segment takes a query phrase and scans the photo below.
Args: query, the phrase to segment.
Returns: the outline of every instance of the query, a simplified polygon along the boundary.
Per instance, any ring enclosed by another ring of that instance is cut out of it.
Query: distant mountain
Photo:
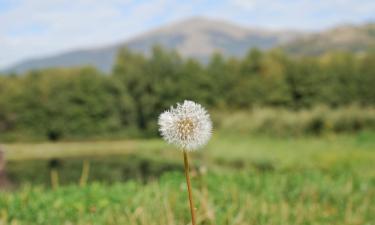
[[[343,51],[360,52],[366,50],[371,47],[375,47],[375,23],[370,23],[363,25],[359,26],[349,25],[344,25],[333,28],[322,32],[306,35],[297,39],[293,41],[282,45],[285,51],[293,54],[304,55],[318,55],[328,51],[332,51],[339,50]]]
[[[208,57],[217,51],[221,52],[226,55],[237,56],[242,56],[247,52],[249,48],[256,47],[262,49],[268,49],[280,44],[289,42],[299,36],[299,33],[295,32],[284,31],[278,32],[259,29],[252,29],[243,27],[224,21],[199,18],[194,18],[167,26],[145,34],[130,41],[125,43],[130,49],[147,54],[152,47],[156,43],[160,44],[165,47],[171,49],[176,49],[182,56],[189,57],[203,58]]]
[[[72,51],[52,56],[27,60],[16,64],[6,69],[7,71],[18,72],[23,72],[32,69],[36,69],[50,67],[68,67],[86,65],[92,65],[106,72],[110,71],[114,62],[118,49],[125,46],[134,51],[149,54],[151,49],[155,44],[159,44],[168,49],[176,49],[182,56],[189,57],[194,57],[200,59],[207,59],[214,51],[219,51],[226,55],[241,56],[245,54],[249,48],[256,47],[262,49],[268,49],[296,38],[299,34],[295,32],[276,32],[257,29],[251,29],[232,24],[224,21],[215,20],[200,18],[195,18],[175,23],[152,31],[124,42],[107,47],[91,49]]]
[[[23,72],[32,69],[37,69],[51,67],[71,67],[76,66],[91,65],[105,72],[110,71],[114,63],[117,51],[124,46],[134,51],[143,53],[147,55],[156,43],[168,49],[176,49],[183,57],[193,57],[202,60],[207,60],[213,53],[218,51],[228,56],[234,56],[241,57],[251,48],[255,47],[264,50],[279,46],[294,54],[318,54],[331,49],[345,49],[357,51],[363,50],[374,43],[374,24],[370,24],[362,26],[344,26],[318,33],[312,33],[292,31],[272,31],[260,29],[252,29],[233,24],[225,21],[202,18],[194,18],[166,26],[149,32],[130,40],[107,47],[73,51],[68,52],[48,57],[26,60],[16,64],[6,69],[9,72]]]
[[[4,70],[6,72],[11,72],[20,73],[31,70],[35,69],[39,69],[55,67],[75,67],[87,65],[91,65],[97,68],[102,71],[106,72],[110,71],[113,63],[115,59],[118,48],[114,47],[109,47],[107,48],[102,48],[82,50],[78,50],[55,55],[46,57],[26,60],[16,64]]]

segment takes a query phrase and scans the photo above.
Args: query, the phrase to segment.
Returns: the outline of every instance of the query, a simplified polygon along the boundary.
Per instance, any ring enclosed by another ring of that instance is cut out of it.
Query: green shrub
[[[222,130],[226,132],[253,133],[280,136],[318,135],[329,133],[354,133],[367,130],[375,131],[375,109],[368,107],[366,108],[355,105],[333,109],[325,106],[318,106],[311,109],[298,110],[298,111],[282,108],[255,108],[249,111],[241,111],[233,113],[223,112],[216,112],[213,117],[215,124]]]

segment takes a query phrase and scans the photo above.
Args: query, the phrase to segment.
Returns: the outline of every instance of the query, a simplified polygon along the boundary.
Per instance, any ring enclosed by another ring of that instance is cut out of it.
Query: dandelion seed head
[[[158,122],[159,126],[159,130],[162,136],[168,143],[173,144],[179,147],[180,149],[188,151],[193,151],[198,149],[207,143],[211,136],[212,124],[210,117],[206,110],[199,104],[192,101],[185,100],[182,104],[178,103],[176,107],[172,107],[161,114]]]

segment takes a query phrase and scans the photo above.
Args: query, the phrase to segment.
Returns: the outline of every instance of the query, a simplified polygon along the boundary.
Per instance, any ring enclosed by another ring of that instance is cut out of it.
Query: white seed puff
[[[177,146],[182,150],[187,151],[193,151],[198,149],[207,143],[211,136],[212,127],[212,123],[209,115],[205,109],[201,105],[189,100],[185,100],[183,104],[177,103],[177,107],[172,107],[161,114],[158,121],[159,126],[159,130],[162,136],[168,143],[173,144]]]

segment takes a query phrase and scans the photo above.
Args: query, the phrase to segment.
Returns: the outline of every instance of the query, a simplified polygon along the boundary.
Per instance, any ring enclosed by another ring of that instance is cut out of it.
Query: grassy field
[[[215,134],[214,138],[203,151],[192,154],[194,196],[196,200],[199,224],[236,224],[240,225],[251,224],[373,224],[375,218],[375,135],[370,132],[356,135],[347,135],[316,137],[280,138],[261,137],[232,134]],[[87,142],[5,144],[8,173],[13,182],[13,190],[0,193],[0,224],[98,224],[181,225],[189,223],[189,215],[181,153],[157,139],[147,140]],[[50,174],[49,163],[51,159],[59,159],[60,188],[50,189]],[[89,183],[83,187],[78,186],[83,159],[91,160]]]

